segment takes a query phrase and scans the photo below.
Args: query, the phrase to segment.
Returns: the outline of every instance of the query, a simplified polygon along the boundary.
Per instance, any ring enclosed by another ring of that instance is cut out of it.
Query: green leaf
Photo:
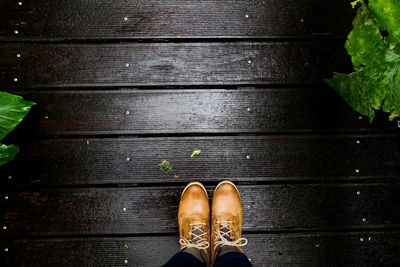
[[[0,166],[12,160],[18,152],[19,150],[18,146],[13,145],[7,146],[3,144],[0,144]]]
[[[193,158],[195,156],[200,155],[202,151],[200,150],[194,150],[191,155],[190,157]]]
[[[390,120],[400,115],[400,56],[396,54],[394,49],[398,42],[397,36],[400,29],[400,22],[399,17],[395,18],[391,18],[392,15],[397,15],[400,7],[400,1],[394,0],[387,1],[379,0],[369,0],[370,7],[374,7],[373,12],[360,0],[361,5],[353,22],[353,29],[348,36],[345,47],[351,58],[355,71],[350,74],[345,74],[335,73],[333,78],[325,81],[337,91],[351,107],[362,114],[369,117],[371,123],[375,114],[375,109],[382,109],[383,111],[391,113]],[[383,8],[386,6],[382,3],[389,3],[388,7],[394,12],[385,15],[390,17],[381,18]],[[380,32],[386,30],[390,34],[385,39]]]
[[[369,0],[369,9],[374,15],[380,26],[381,30],[386,30],[389,34],[385,39],[385,43],[389,44],[390,48],[394,48],[398,44],[400,43],[400,5],[399,0]]]
[[[360,0],[356,0],[350,3],[353,9],[354,8],[355,8],[358,2],[359,4],[360,2]]]
[[[15,95],[3,92],[0,92],[0,140],[3,138],[16,127],[29,112],[30,108],[35,104],[34,102],[26,101],[20,96]]]
[[[174,171],[172,166],[170,162],[164,159],[165,160],[162,160],[159,164],[161,172],[162,171],[166,173],[173,173]]]

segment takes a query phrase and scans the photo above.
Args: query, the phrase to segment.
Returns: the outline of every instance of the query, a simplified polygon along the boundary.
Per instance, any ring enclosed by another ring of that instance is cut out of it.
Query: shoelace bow
[[[228,237],[230,240],[230,233],[233,231],[229,228],[229,224],[233,224],[233,221],[218,221],[215,223],[220,224],[222,224],[220,225],[227,228],[230,230],[229,231],[221,233],[220,229],[215,229],[215,233],[216,233],[218,237],[218,241],[214,244],[214,249],[216,249],[218,245],[225,246],[225,245],[230,246],[241,247],[246,245],[248,242],[249,241],[245,238],[241,238],[233,241],[228,240]]]
[[[209,241],[205,240],[204,237],[207,233],[201,228],[207,224],[205,223],[192,223],[194,224],[189,224],[189,226],[193,226],[193,228],[191,232],[187,233],[191,235],[191,240],[186,239],[185,237],[181,237],[179,241],[179,242],[183,247],[184,248],[190,248],[207,249],[209,246]],[[196,230],[198,230],[202,232],[201,234],[197,234],[193,232]],[[193,240],[195,240],[197,239],[200,241],[193,242]]]

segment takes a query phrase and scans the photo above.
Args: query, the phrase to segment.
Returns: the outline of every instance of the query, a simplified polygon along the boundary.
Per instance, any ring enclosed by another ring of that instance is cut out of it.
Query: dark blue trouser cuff
[[[217,258],[214,264],[214,267],[252,267],[252,265],[248,258],[244,254],[235,252],[231,252]],[[167,263],[162,266],[165,267],[205,267],[208,266],[197,259],[197,258],[190,254],[185,252],[179,252],[173,256]]]
[[[250,261],[246,256],[245,254],[236,252],[229,252],[220,257],[217,258],[213,266],[216,267],[252,267],[252,265]]]
[[[207,265],[199,260],[194,256],[188,253],[184,252],[179,252],[176,254],[165,264],[161,267],[206,267]]]

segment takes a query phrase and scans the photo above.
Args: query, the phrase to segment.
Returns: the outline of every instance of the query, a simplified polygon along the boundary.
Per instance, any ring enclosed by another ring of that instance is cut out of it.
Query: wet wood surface
[[[159,0],[137,1],[128,1],[116,0],[111,2],[104,0],[95,1],[63,0],[50,1],[46,0],[26,1],[21,5],[14,1],[8,0],[0,2],[0,38],[7,41],[36,40],[42,41],[55,40],[59,41],[70,40],[150,39],[155,38],[265,38],[315,38],[320,37],[343,38],[351,28],[351,19],[355,12],[345,0],[326,1],[318,0],[268,0],[264,1],[252,0],[219,1],[215,0],[200,1],[192,0],[179,0],[165,1]]]
[[[3,222],[8,227],[1,232],[0,236],[49,236],[101,234],[141,234],[178,233],[177,217],[179,198],[184,186],[168,187],[87,188],[49,189],[9,192],[7,200],[1,199],[0,204],[3,211]],[[399,184],[371,184],[336,184],[276,185],[239,186],[244,212],[243,230],[248,232],[294,230],[392,229],[400,226],[400,206],[392,203],[400,203]],[[212,195],[211,187],[208,194]]]
[[[395,266],[400,255],[399,232],[392,231],[386,232],[372,232],[329,233],[329,232],[304,233],[244,234],[249,241],[244,250],[255,266],[324,266],[328,265],[341,266],[366,266],[375,267],[377,262],[382,266]],[[50,266],[60,265],[77,266],[124,266],[128,265],[141,266],[159,266],[176,253],[178,249],[177,236],[129,237],[87,238],[67,238],[16,240],[7,243],[0,240],[0,246],[8,245],[9,253],[4,256],[5,264],[12,263],[17,265]],[[149,248],[157,248],[157,253],[153,253]],[[392,250],[387,250],[388,244]]]
[[[400,266],[400,185],[400,123],[379,112],[372,124],[349,107],[322,79],[332,77],[332,72],[352,72],[351,64],[343,45],[356,11],[347,0],[272,0],[204,1],[184,0],[114,1],[44,0],[15,2],[7,0],[0,2],[0,89],[16,93],[37,103],[23,123],[1,143],[20,145],[20,152],[14,161],[0,167],[0,256],[6,266],[160,266],[178,251],[178,233],[177,212],[181,191],[189,181],[198,180],[205,184],[211,197],[214,185],[225,178],[236,183],[242,196],[245,217],[244,236],[250,240],[244,250],[256,266]],[[176,170],[174,174],[163,173],[157,164],[167,158]],[[194,149],[202,149],[200,156],[189,158]]]
[[[377,116],[372,126],[367,118],[360,115],[353,110],[334,92],[327,88],[296,88],[260,89],[223,90],[213,89],[189,90],[152,90],[72,91],[29,91],[16,93],[39,104],[28,118],[23,126],[31,134],[48,136],[61,135],[159,134],[187,134],[256,133],[309,132],[357,132],[391,130],[396,132],[397,124],[389,121],[387,116]],[[294,119],[291,114],[298,114]]]
[[[0,45],[0,76],[4,86],[21,88],[30,87],[71,87],[106,86],[110,87],[129,86],[207,85],[286,84],[321,84],[323,78],[332,77],[332,70],[339,71],[351,70],[342,42],[313,42],[299,41],[297,42],[260,42],[154,43],[104,44],[12,44],[4,43]]]
[[[27,140],[20,145],[21,151],[15,161],[4,167],[0,179],[2,185],[11,187],[38,186],[136,184],[177,184],[197,180],[208,183],[220,179],[227,179],[239,182],[249,181],[253,182],[360,181],[376,181],[395,180],[400,174],[400,140],[397,134],[373,135],[349,134],[347,135],[299,135],[195,137],[158,137],[136,138],[67,138]],[[171,174],[166,174],[160,171],[158,165],[163,159],[167,159],[173,164],[178,180]],[[197,149],[202,149],[202,154],[190,159],[190,154]],[[24,168],[17,168],[23,164]],[[12,179],[6,179],[11,175]]]

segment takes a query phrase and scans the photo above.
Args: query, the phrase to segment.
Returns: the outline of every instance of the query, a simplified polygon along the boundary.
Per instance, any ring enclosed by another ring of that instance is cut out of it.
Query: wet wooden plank
[[[6,229],[1,232],[0,236],[46,236],[80,234],[129,234],[174,233],[178,232],[176,218],[180,194],[184,187],[156,187],[43,189],[14,192],[2,192],[9,197],[0,199],[1,220]],[[395,228],[400,226],[400,194],[400,184],[350,184],[272,185],[239,186],[244,208],[244,231],[299,230],[355,229]]]
[[[26,240],[0,240],[2,250],[7,246],[8,252],[3,257],[7,266],[85,266],[159,266],[163,264],[179,250],[178,239],[174,236],[157,236],[153,237],[137,237],[115,238],[70,238],[48,239]],[[129,262],[124,263],[125,259]]]
[[[293,132],[327,132],[350,131],[354,132],[377,131],[384,129],[390,129],[394,131],[398,129],[396,121],[389,122],[387,116],[378,116],[372,125],[349,107],[332,89],[310,88],[296,88],[288,89],[271,89],[216,90],[212,89],[190,90],[144,90],[80,91],[40,91],[14,92],[38,103],[22,126],[22,132],[39,135],[96,135],[119,134],[175,134],[192,133],[196,134],[213,133],[270,133]]]
[[[0,44],[0,76],[2,80],[3,88],[12,87],[24,88],[28,87],[77,86],[121,86],[214,85],[273,84],[321,84],[323,78],[332,77],[332,71],[350,71],[351,67],[342,42],[225,42],[223,43],[142,43],[120,44]]]
[[[63,0],[51,1],[47,0],[25,1],[20,6],[16,1],[7,0],[0,3],[0,39],[9,41],[36,40],[51,40],[112,39],[163,38],[211,38],[303,38],[324,36],[331,37],[344,37],[351,29],[351,20],[355,13],[347,0],[328,1],[318,0],[270,0],[266,1],[252,0],[219,1],[215,0],[202,1],[190,0],[179,0],[165,1],[159,0],[137,1],[125,1],[119,0],[110,2],[105,0],[95,1]]]
[[[252,261],[255,266],[286,266],[290,265],[299,266],[396,266],[400,264],[400,232],[375,232],[316,233],[272,234],[243,234],[249,241],[248,245],[244,247],[245,253]],[[8,252],[2,256],[7,266],[89,266],[160,266],[173,256],[178,250],[178,236],[153,236],[151,237],[98,238],[72,238],[13,240],[0,240],[1,249],[8,248]],[[127,265],[123,262],[127,260]]]
[[[400,139],[398,134],[384,135],[348,135],[320,136],[316,135],[274,136],[180,137],[132,138],[86,138],[30,140],[20,145],[21,152],[14,161],[0,168],[0,184],[4,187],[13,187],[47,185],[90,185],[172,183],[181,183],[196,180],[211,182],[217,179],[229,179],[235,181],[301,181],[378,180],[397,179],[400,175]],[[159,170],[159,163],[164,159],[169,159],[179,179],[175,179],[173,174],[166,174]],[[202,152],[198,157],[190,158],[192,151],[200,148]]]

